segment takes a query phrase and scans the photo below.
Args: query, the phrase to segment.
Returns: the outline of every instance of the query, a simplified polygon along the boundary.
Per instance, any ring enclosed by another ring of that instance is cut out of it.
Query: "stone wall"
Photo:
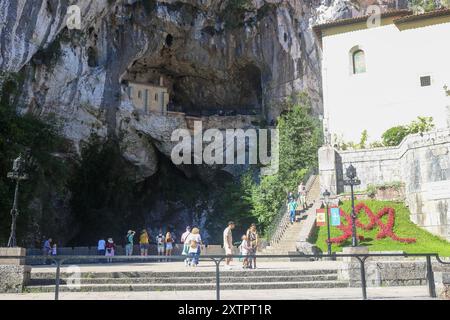
[[[435,283],[437,295],[438,298],[450,300],[450,272],[438,272],[436,273],[435,274]]]
[[[24,265],[25,259],[21,258],[26,256],[26,250],[22,248],[0,248],[0,293],[21,293],[24,287],[30,279],[31,267]],[[17,259],[3,258],[1,257],[18,257]]]
[[[382,185],[394,182],[402,182],[405,186],[405,200],[410,209],[412,221],[432,233],[450,240],[450,129],[432,131],[425,134],[417,134],[406,137],[399,146],[395,147],[344,151],[337,150],[330,146],[325,146],[319,149],[319,169],[321,188],[330,190],[334,195],[350,191],[348,186],[344,186],[345,170],[351,163],[357,170],[358,177],[361,181],[361,185],[356,187],[355,190],[365,190],[369,184]]]

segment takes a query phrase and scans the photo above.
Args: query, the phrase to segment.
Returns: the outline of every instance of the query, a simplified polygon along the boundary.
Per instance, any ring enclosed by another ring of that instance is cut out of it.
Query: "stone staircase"
[[[299,211],[300,215],[297,215],[297,222],[292,225],[289,224],[282,236],[280,240],[274,243],[258,252],[261,255],[287,255],[296,252],[297,241],[299,241],[302,232],[310,232],[304,229],[309,227],[305,220],[311,219],[312,216],[315,216],[315,211],[318,207],[320,199],[320,181],[318,176],[315,176],[307,195],[307,203],[310,207],[305,211]]]
[[[214,271],[200,271],[190,272],[186,271],[174,272],[143,272],[85,272],[77,279],[69,278],[69,274],[61,273],[60,292],[70,292],[141,291],[169,291],[216,290],[216,276]],[[338,281],[337,269],[289,270],[256,270],[221,271],[221,290],[276,289],[309,288],[339,288],[348,287],[348,282]],[[24,292],[55,292],[55,274],[48,272],[34,272]],[[67,284],[70,283],[80,283],[79,289]]]

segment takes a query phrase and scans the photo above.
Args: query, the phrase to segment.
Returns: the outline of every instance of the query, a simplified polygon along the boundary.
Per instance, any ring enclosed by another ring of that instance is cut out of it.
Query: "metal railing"
[[[334,260],[338,257],[341,258],[356,258],[360,264],[360,274],[362,294],[362,299],[367,301],[367,289],[365,265],[366,260],[371,257],[426,257],[426,275],[429,295],[432,299],[437,297],[431,259],[433,256],[439,263],[450,266],[450,262],[446,262],[441,259],[438,254],[434,253],[392,254],[343,254],[339,253],[337,256],[335,253],[330,255],[326,254],[322,255],[266,255],[257,256],[257,258],[277,259],[282,258],[308,258]],[[44,259],[52,260],[56,265],[55,288],[55,300],[59,300],[59,296],[61,277],[61,267],[63,263],[74,259],[79,260],[87,259],[91,260],[93,256],[36,256],[30,258],[43,260]],[[115,256],[113,257],[99,256],[94,257],[99,260],[107,259],[114,260],[126,260],[149,261],[159,261],[163,258],[168,261],[182,261],[186,259],[186,256]],[[220,300],[220,264],[227,258],[245,258],[249,256],[235,255],[231,256],[219,255],[206,255],[199,257],[201,261],[209,260],[213,261],[215,265],[216,281],[216,300]],[[23,257],[15,256],[2,256],[1,259],[23,259]]]
[[[267,233],[267,239],[271,245],[278,243],[282,238],[285,232],[290,224],[290,217],[289,212],[287,208],[287,204],[285,202],[274,219],[272,223],[272,229],[269,229]],[[309,193],[313,185],[316,178],[317,178],[316,173],[316,169],[313,168],[308,171],[303,181],[305,185],[306,192]]]

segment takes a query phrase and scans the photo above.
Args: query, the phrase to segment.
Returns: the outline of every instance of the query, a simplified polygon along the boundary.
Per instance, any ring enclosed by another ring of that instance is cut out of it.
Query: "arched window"
[[[363,50],[359,49],[352,51],[352,73],[355,74],[365,73],[366,72],[366,68],[365,53]]]

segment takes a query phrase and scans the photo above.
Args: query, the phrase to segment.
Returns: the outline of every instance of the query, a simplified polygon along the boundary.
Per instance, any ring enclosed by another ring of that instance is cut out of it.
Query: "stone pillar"
[[[323,192],[326,188],[332,195],[336,195],[338,191],[337,185],[336,154],[336,150],[331,146],[327,145],[321,147],[318,152],[319,172],[321,192]]]
[[[0,248],[0,293],[22,293],[24,285],[26,285],[30,278],[31,267],[25,265],[26,249],[20,248]],[[17,256],[17,259],[2,259],[2,256]]]
[[[434,274],[437,297],[441,299],[446,299],[450,300],[450,273],[448,272],[435,272]]]
[[[339,280],[344,281],[348,281],[351,287],[361,287],[361,272],[360,263],[357,258],[347,257],[342,257],[342,268],[338,270],[338,276]],[[344,247],[342,254],[368,254],[369,252],[368,247],[360,246],[355,247]],[[366,280],[367,278],[367,264],[366,265]]]

